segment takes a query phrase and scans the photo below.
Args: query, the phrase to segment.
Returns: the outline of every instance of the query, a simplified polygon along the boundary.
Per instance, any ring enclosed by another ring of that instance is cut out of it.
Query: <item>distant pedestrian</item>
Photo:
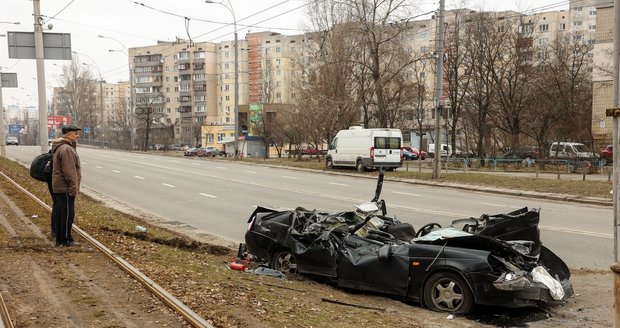
[[[76,246],[80,244],[75,242],[71,234],[72,227],[75,215],[75,208],[74,210],[75,199],[79,191],[81,176],[81,170],[79,157],[76,150],[77,142],[81,128],[74,125],[67,125],[62,128],[62,137],[53,141],[52,146],[53,159],[52,186],[56,210],[55,216],[53,220],[55,224],[56,246]]]

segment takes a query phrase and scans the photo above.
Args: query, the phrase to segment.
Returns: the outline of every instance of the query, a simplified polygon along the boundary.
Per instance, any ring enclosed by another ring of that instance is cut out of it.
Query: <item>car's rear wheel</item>
[[[286,274],[297,274],[297,265],[295,257],[288,249],[280,249],[274,253],[271,263],[271,267],[276,270]]]
[[[463,314],[471,312],[474,306],[473,295],[463,278],[456,274],[451,272],[439,272],[431,276],[424,287],[424,293],[423,297],[425,306],[434,311],[447,312],[452,313]]]
[[[358,160],[356,163],[356,170],[359,172],[364,172],[365,169],[361,160]]]

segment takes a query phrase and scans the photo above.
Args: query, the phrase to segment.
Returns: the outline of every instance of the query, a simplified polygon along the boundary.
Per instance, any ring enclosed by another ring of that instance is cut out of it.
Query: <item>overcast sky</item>
[[[107,50],[153,45],[159,40],[172,41],[177,37],[187,39],[191,37],[195,42],[233,40],[232,14],[226,7],[216,4],[208,4],[201,0],[41,0],[41,13],[46,22],[44,26],[53,25],[51,32],[71,34],[72,50],[78,53],[80,61],[89,65],[95,75],[101,74],[103,79],[111,83],[128,79],[127,57],[119,52],[111,52]],[[306,0],[230,0],[238,24],[239,38],[244,38],[247,32],[270,30],[286,34],[299,34],[303,32]],[[0,71],[17,73],[19,88],[3,88],[3,105],[37,106],[36,60],[8,59],[6,37],[0,37]],[[9,31],[33,32],[33,2],[29,0],[0,0],[0,35]],[[568,1],[550,0],[469,0],[467,7],[478,10],[482,8],[488,10],[546,11],[568,9]],[[47,98],[51,99],[51,88],[58,85],[58,80],[64,61],[45,60]],[[439,0],[420,0],[420,14],[438,9]],[[446,10],[454,7],[454,0],[446,0]],[[7,24],[7,22],[20,22],[20,25]],[[99,34],[113,39],[99,38]]]

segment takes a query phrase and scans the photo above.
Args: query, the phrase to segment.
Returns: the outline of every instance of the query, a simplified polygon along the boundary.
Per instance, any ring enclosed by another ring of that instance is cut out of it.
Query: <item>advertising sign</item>
[[[68,124],[71,124],[71,117],[69,116],[48,116],[47,121],[48,129],[56,129]]]
[[[23,129],[23,125],[15,124],[10,124],[9,127],[9,134],[13,135],[18,134],[19,134],[22,129]]]

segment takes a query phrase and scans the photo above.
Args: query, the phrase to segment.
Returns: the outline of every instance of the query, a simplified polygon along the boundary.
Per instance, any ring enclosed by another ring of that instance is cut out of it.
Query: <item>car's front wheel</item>
[[[297,274],[297,265],[295,257],[290,250],[286,249],[281,249],[277,251],[273,255],[271,262],[271,267],[276,270],[286,274]]]
[[[423,297],[425,306],[434,311],[462,314],[469,313],[473,308],[474,304],[473,299],[473,295],[464,279],[455,273],[449,272],[439,272],[431,276],[424,287],[424,293]]]
[[[326,164],[327,168],[331,169],[335,168],[333,161],[334,160],[330,157],[329,156],[326,160]]]

